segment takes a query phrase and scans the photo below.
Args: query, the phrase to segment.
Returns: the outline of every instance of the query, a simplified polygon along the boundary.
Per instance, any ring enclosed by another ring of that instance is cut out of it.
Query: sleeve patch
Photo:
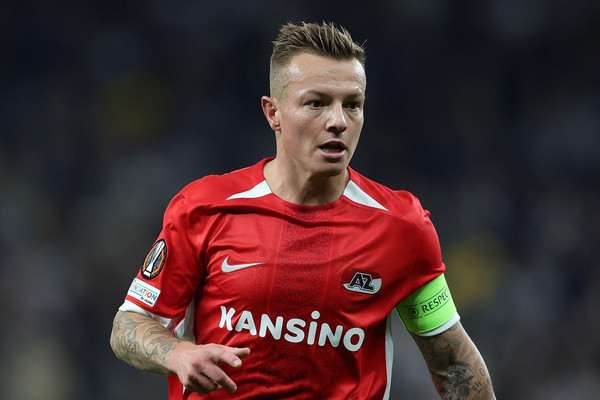
[[[441,275],[431,281],[411,294],[400,303],[396,308],[405,326],[408,331],[417,334],[433,330],[441,326],[453,318],[456,314],[456,307],[454,303],[448,286],[444,274]]]
[[[128,291],[128,295],[137,300],[141,301],[153,307],[159,296],[161,291],[153,286],[139,279],[135,278],[132,283]]]
[[[152,279],[156,277],[161,271],[165,263],[167,254],[167,247],[165,241],[161,239],[155,243],[147,255],[141,270],[142,276],[147,279]]]

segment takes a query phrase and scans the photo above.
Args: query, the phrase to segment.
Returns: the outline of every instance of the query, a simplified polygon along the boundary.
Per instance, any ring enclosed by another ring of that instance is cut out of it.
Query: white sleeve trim
[[[125,300],[123,304],[119,308],[120,311],[136,312],[136,313],[150,317],[158,322],[166,328],[170,330],[174,327],[172,326],[173,322],[173,319],[159,316],[148,311],[128,300]]]
[[[173,332],[176,336],[182,339],[195,343],[196,339],[193,331],[195,318],[194,315],[194,301],[192,301],[186,310],[185,316],[179,323],[175,328]]]
[[[418,336],[422,336],[427,337],[436,335],[444,332],[449,329],[457,323],[459,322],[460,318],[460,317],[457,311],[452,318],[448,321],[437,328],[434,329],[429,331],[418,333],[417,334]]]

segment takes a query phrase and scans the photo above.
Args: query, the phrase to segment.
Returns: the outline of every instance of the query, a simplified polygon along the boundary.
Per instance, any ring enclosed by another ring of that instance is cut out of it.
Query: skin
[[[357,59],[337,60],[308,53],[300,53],[291,60],[286,72],[281,95],[276,98],[264,96],[262,100],[262,108],[271,128],[276,133],[277,157],[265,166],[264,173],[266,180],[274,194],[291,203],[309,205],[328,204],[341,196],[349,179],[347,168],[357,146],[364,121],[363,111],[366,87],[366,78],[364,68]],[[326,145],[331,147],[328,152]]]
[[[316,205],[332,203],[341,196],[349,180],[348,165],[357,146],[364,121],[364,107],[366,87],[365,70],[357,59],[336,60],[308,53],[301,53],[293,57],[283,74],[277,97],[262,96],[261,105],[268,122],[275,134],[277,150],[275,159],[265,165],[264,176],[273,193],[282,199],[295,204]],[[177,376],[187,390],[208,393],[222,388],[230,392],[237,390],[237,386],[220,367],[223,363],[239,369],[243,359],[250,354],[250,349],[211,344],[198,345],[178,339],[158,322],[147,316],[132,312],[119,311],[115,316],[111,338],[111,346],[118,357],[129,364],[144,371]],[[434,384],[443,399],[494,399],[488,371],[476,347],[459,323],[445,333],[431,337],[413,336],[427,364]]]
[[[250,354],[250,348],[236,348],[216,344],[198,345],[180,339],[176,337],[159,323],[150,317],[133,312],[118,311],[114,319],[110,342],[112,348],[117,357],[131,365],[144,371],[168,375],[177,375],[184,386],[187,390],[206,393],[223,388],[231,393],[237,391],[237,386],[219,366],[224,363],[236,368],[242,367],[242,359]]]
[[[462,326],[460,322],[441,334],[429,337],[425,337],[411,334],[422,354],[429,370],[432,382],[443,400],[495,400],[489,373],[482,357]]]
[[[280,98],[276,99],[265,96],[261,101],[265,115],[276,136],[277,150],[276,158],[265,166],[265,176],[274,193],[285,200],[299,204],[326,204],[340,197],[349,179],[346,168],[356,148],[362,127],[366,81],[364,67],[356,60],[339,61],[307,54],[300,54],[292,59],[286,71]],[[198,345],[176,338],[172,333],[150,317],[131,312],[119,311],[115,316],[110,344],[118,358],[141,370],[168,375],[177,375],[187,390],[206,393],[223,388],[231,392],[237,391],[237,386],[218,365],[225,363],[237,369],[242,365],[242,359],[250,354],[249,348],[236,348],[215,344]],[[325,144],[330,150],[322,149]]]

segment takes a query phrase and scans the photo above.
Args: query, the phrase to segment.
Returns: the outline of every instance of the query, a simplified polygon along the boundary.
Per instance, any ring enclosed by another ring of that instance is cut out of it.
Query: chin
[[[318,175],[326,177],[332,177],[337,176],[344,173],[347,167],[347,163],[341,163],[337,164],[332,164],[326,165],[320,169],[317,173]]]

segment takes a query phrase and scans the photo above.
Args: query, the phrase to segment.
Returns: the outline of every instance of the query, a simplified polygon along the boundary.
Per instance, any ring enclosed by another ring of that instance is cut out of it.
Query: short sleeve
[[[438,236],[434,226],[430,218],[430,213],[426,210],[422,210],[422,218],[421,223],[422,233],[420,245],[416,255],[413,272],[415,280],[420,287],[445,271],[445,266],[442,260],[441,249]]]
[[[180,192],[170,203],[165,211],[162,230],[156,241],[150,250],[132,283],[127,293],[126,300],[154,315],[167,318],[175,318],[184,314],[190,304],[203,276],[203,267],[200,256],[202,239],[193,227],[200,221],[195,221],[192,227],[192,212],[184,195]],[[199,218],[194,214],[195,219]]]
[[[438,236],[430,217],[430,213],[426,210],[422,210],[422,234],[420,246],[415,259],[415,263],[412,271],[413,275],[411,280],[414,284],[414,289],[396,308],[406,328],[410,332],[422,335],[435,334],[448,328],[458,321],[459,317],[444,275],[445,266],[442,260],[441,248]]]

